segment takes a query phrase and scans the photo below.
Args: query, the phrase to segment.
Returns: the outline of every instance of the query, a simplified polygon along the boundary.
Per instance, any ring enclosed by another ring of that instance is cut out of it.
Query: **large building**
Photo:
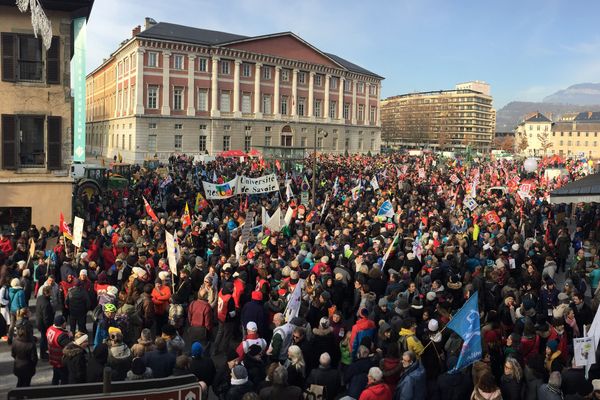
[[[428,148],[438,150],[462,150],[469,148],[484,152],[490,151],[495,128],[495,111],[492,107],[492,100],[489,84],[479,81],[457,84],[455,89],[430,92],[411,93],[387,98],[381,102],[382,138],[383,145],[395,148]]]
[[[73,19],[89,15],[94,0],[56,0],[40,2],[52,26],[52,40],[48,50],[44,47],[40,38],[35,38],[30,12],[21,13],[13,0],[0,0],[0,49],[1,53],[0,110],[1,117],[0,130],[0,229],[4,229],[12,222],[16,222],[20,228],[27,228],[30,223],[47,227],[52,224],[58,224],[59,213],[63,212],[67,221],[71,220],[72,179],[68,175],[68,166],[71,160],[72,148],[72,101],[70,86],[70,61],[73,54],[73,41],[71,35]]]
[[[580,112],[575,117],[567,116],[552,124],[550,140],[552,145],[548,150],[548,154],[556,154],[566,157],[585,157],[596,160],[600,159],[600,112]]]
[[[121,156],[125,161],[138,162],[155,155],[163,159],[174,153],[215,155],[223,151],[266,147],[305,148],[312,149],[315,144],[320,151],[343,153],[380,152],[380,123],[379,100],[382,77],[335,55],[321,51],[290,32],[251,37],[160,22],[147,18],[143,31],[139,25],[132,32],[132,37],[125,42],[87,77],[87,152],[108,157]]]
[[[514,145],[517,152],[523,155],[532,156],[542,156],[551,146],[551,139],[552,121],[542,113],[535,112],[526,116],[522,122],[517,127],[515,134],[515,140]]]

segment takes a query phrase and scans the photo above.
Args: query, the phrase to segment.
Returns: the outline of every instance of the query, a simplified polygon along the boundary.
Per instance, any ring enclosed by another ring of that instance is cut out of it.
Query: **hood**
[[[480,390],[482,389],[477,389],[477,394],[479,398],[487,400],[497,399],[501,399],[501,393],[499,389],[498,389],[493,392],[487,393]]]
[[[319,326],[320,327],[314,328],[313,329],[313,334],[317,336],[325,336],[332,332],[333,332],[333,328],[331,326],[325,329],[324,329]]]
[[[71,358],[75,357],[84,352],[84,349],[81,347],[72,342],[71,341],[63,350],[63,354],[65,358]]]
[[[377,383],[377,384],[367,387],[366,391],[367,391],[376,396],[384,398],[388,397],[389,389],[385,383]]]
[[[400,332],[400,336],[409,336],[413,335],[414,337],[415,333],[412,330],[404,328],[401,328]]]
[[[130,357],[131,355],[130,349],[124,344],[122,344],[111,347],[109,351],[112,357],[113,357],[117,359],[124,359]]]

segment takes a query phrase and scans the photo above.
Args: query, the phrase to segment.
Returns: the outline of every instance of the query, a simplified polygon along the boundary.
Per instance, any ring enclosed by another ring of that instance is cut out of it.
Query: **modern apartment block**
[[[163,159],[174,153],[215,155],[226,150],[248,151],[252,148],[275,147],[312,149],[315,144],[320,151],[336,153],[377,153],[380,149],[380,115],[379,102],[382,77],[335,55],[321,51],[291,32],[286,32],[250,37],[160,22],[147,18],[143,31],[139,25],[132,32],[132,36],[87,77],[87,152],[110,157],[121,155],[124,161],[139,162],[155,155]]]
[[[382,126],[382,144],[394,148],[427,148],[435,150],[464,150],[468,148],[483,152],[490,151],[495,129],[495,111],[492,107],[492,98],[489,85],[481,81],[474,81],[456,85],[455,90],[446,90],[427,92],[411,93],[387,98],[381,102]]]

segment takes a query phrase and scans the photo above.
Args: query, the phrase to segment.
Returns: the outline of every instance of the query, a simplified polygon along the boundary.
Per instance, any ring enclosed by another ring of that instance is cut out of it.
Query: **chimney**
[[[146,30],[151,27],[157,24],[157,23],[154,19],[149,17],[145,17],[145,25],[144,29]]]
[[[588,111],[588,119],[591,119],[592,117],[592,112],[590,111]]]
[[[136,26],[136,27],[132,29],[132,37],[134,37],[140,33],[141,31],[141,26],[140,25]]]

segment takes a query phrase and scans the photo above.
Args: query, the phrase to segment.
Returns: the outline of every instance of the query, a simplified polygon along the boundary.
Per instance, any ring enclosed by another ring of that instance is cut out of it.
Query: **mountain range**
[[[522,121],[525,115],[534,112],[541,112],[551,119],[556,120],[565,113],[587,111],[600,111],[600,83],[579,83],[558,91],[544,98],[542,102],[534,102],[514,101],[509,103],[497,111],[496,122],[496,128],[497,132],[504,132],[513,131],[516,126]]]

